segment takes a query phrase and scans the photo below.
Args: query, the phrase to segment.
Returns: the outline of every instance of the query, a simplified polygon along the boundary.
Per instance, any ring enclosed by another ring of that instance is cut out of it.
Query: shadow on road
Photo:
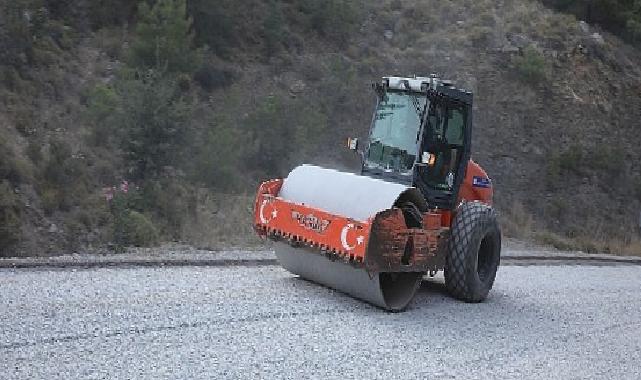
[[[297,292],[299,297],[303,299],[317,299],[319,304],[325,305],[328,303],[332,304],[338,309],[348,309],[345,311],[376,311],[385,312],[384,310],[344,293],[296,276],[282,278],[283,284],[293,292]],[[456,304],[465,304],[448,295],[447,291],[442,279],[443,278],[425,278],[422,282],[407,310],[429,308],[433,308],[441,306],[451,307]],[[489,302],[499,301],[490,298]]]
[[[443,281],[438,279],[424,278],[417,292],[417,296],[423,293],[429,294],[433,294],[448,295]]]

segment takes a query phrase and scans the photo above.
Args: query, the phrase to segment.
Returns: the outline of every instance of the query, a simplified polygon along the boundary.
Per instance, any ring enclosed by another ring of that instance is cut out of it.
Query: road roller
[[[425,277],[444,271],[445,289],[455,298],[472,304],[486,299],[493,285],[500,261],[501,231],[493,205],[493,183],[489,176],[471,157],[473,118],[473,93],[456,87],[451,82],[432,75],[427,77],[384,77],[373,85],[376,104],[367,140],[362,144],[355,138],[347,139],[347,148],[357,152],[361,160],[360,173],[350,173],[312,165],[302,165],[292,170],[286,178],[268,180],[259,186],[254,206],[254,230],[262,237],[273,241],[278,261],[286,270],[306,280],[329,287],[389,311],[401,311],[407,308]]]

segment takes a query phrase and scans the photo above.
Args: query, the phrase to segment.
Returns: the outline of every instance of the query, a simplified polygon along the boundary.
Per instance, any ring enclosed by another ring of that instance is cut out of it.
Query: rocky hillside
[[[74,13],[61,12],[54,1],[19,1],[4,6],[0,42],[6,53],[1,57],[0,160],[0,248],[5,255],[54,253],[104,246],[146,245],[165,240],[179,240],[201,245],[248,244],[251,194],[259,180],[285,174],[301,161],[357,171],[359,161],[342,147],[346,136],[366,137],[374,99],[368,84],[385,74],[440,74],[475,92],[474,158],[492,175],[497,189],[496,199],[507,235],[535,239],[561,247],[641,254],[638,223],[641,210],[641,127],[641,54],[637,48],[597,27],[531,0],[507,1],[291,0],[219,0],[214,8],[206,1],[159,0],[137,8],[103,9],[93,3],[78,1]]]

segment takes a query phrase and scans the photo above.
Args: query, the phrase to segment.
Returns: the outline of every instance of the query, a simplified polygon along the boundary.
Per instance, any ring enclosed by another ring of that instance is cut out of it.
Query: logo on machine
[[[475,187],[486,188],[490,188],[491,186],[491,181],[490,179],[486,177],[474,176],[473,179],[473,186]]]
[[[297,211],[292,211],[292,219],[296,220],[299,225],[308,230],[311,230],[321,234],[325,232],[330,224],[330,221],[319,218],[312,214],[304,215]]]

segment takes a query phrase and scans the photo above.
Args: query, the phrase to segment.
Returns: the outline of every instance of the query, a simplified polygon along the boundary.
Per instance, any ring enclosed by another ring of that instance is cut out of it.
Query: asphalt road
[[[641,266],[555,266],[502,266],[490,299],[484,304],[465,304],[449,298],[439,283],[425,283],[409,310],[403,313],[388,313],[333,291],[298,279],[276,266],[84,269],[80,270],[0,269],[0,379],[90,379],[99,378],[244,379],[261,378],[374,379],[378,378],[421,379],[525,378],[544,379],[602,378],[641,379]]]

